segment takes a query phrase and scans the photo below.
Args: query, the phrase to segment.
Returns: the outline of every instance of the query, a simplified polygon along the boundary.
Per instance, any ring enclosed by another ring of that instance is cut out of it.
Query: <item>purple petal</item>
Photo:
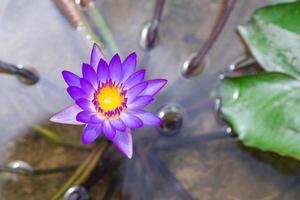
[[[112,81],[116,81],[117,83],[120,82],[120,81],[122,77],[122,67],[121,60],[118,54],[117,54],[115,55],[114,55],[109,64],[109,68]]]
[[[79,115],[76,116],[76,120],[81,122],[89,124],[90,123],[94,123],[92,122],[92,118],[95,114],[96,116],[96,113],[87,111],[83,111],[77,114]]]
[[[145,73],[145,69],[141,69],[143,70],[140,70],[134,73],[125,81],[124,85],[126,89],[128,89],[143,81],[144,79]]]
[[[99,47],[96,43],[94,43],[91,53],[90,60],[90,64],[96,72],[97,70],[99,61],[101,60],[99,59],[104,59],[104,56]]]
[[[109,121],[107,120],[106,119],[103,123],[103,132],[106,137],[110,140],[111,140],[115,137],[116,131],[111,125]]]
[[[151,103],[154,99],[152,96],[140,96],[138,97],[132,102],[128,104],[128,109],[132,110],[135,109],[140,109]]]
[[[81,79],[80,82],[82,90],[87,94],[89,94],[94,95],[94,94],[96,91],[94,87],[89,83],[91,82],[89,82],[85,79]]]
[[[167,80],[163,79],[155,79],[147,81],[148,85],[147,88],[143,91],[141,95],[147,95],[152,96],[159,92],[162,88],[167,82]]]
[[[72,86],[70,87],[68,87],[67,90],[68,94],[76,101],[81,98],[86,98],[90,100],[92,100],[93,96],[92,94],[88,94],[84,92],[81,88]]]
[[[98,65],[97,75],[99,83],[105,83],[108,79],[109,81],[110,76],[109,67],[108,69],[108,64],[102,59],[100,59],[100,61]]]
[[[90,82],[92,86],[96,89],[98,88],[98,81],[96,73],[93,68],[89,65],[85,63],[84,63],[82,67],[82,71],[83,77],[86,81]]]
[[[82,136],[82,140],[83,144],[89,144],[96,140],[97,138],[101,133],[102,129],[102,125],[89,125],[91,124],[88,125],[84,128]]]
[[[94,104],[90,101],[86,99],[82,98],[78,100],[77,99],[76,103],[79,107],[86,111],[95,112],[96,112],[96,110]]]
[[[104,117],[102,117],[98,114],[95,114],[95,115],[91,117],[91,123],[96,124],[98,124],[103,123],[104,119]]]
[[[143,124],[142,120],[137,117],[135,117],[135,116],[125,112],[123,112],[120,117],[121,119],[125,124],[128,128],[139,128],[143,126]]]
[[[83,123],[76,120],[76,117],[78,113],[82,111],[82,109],[75,104],[74,104],[60,111],[50,118],[50,121],[58,123],[69,124],[79,125],[83,124]]]
[[[133,150],[133,146],[132,137],[130,129],[128,129],[124,132],[119,132],[118,130],[115,136],[112,141],[115,146],[126,156],[130,159],[132,158]]]
[[[137,117],[142,120],[144,125],[149,126],[160,126],[162,122],[161,118],[160,118],[154,114],[150,112],[139,110],[130,110],[126,111],[133,115]]]
[[[80,77],[73,73],[68,71],[63,71],[62,74],[65,81],[69,86],[73,86],[80,87]]]
[[[126,130],[126,126],[122,120],[118,118],[114,118],[116,119],[111,119],[110,122],[113,127],[117,130],[121,131],[125,131]]]
[[[128,98],[128,102],[127,100],[128,104],[129,104],[134,101],[139,94],[147,87],[147,83],[145,82],[138,84],[133,87],[132,87],[128,90],[127,90],[126,95]]]
[[[135,72],[135,70],[137,62],[137,56],[135,52],[134,52],[130,54],[125,60],[122,64],[122,71],[123,77],[122,82],[124,82],[129,76]]]

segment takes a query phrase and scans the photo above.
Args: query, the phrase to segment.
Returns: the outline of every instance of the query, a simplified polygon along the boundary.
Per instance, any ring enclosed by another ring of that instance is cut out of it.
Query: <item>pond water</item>
[[[162,108],[175,107],[180,113],[172,113],[168,116],[180,118],[172,127],[181,128],[171,133],[153,128],[146,128],[134,131],[135,151],[133,160],[126,160],[116,151],[112,150],[111,156],[119,159],[108,159],[106,167],[98,166],[99,170],[85,185],[93,199],[206,199],[245,200],[298,199],[300,189],[299,162],[291,159],[245,147],[234,138],[224,133],[224,127],[220,126],[212,113],[213,97],[218,93],[216,89],[219,83],[218,76],[234,59],[246,53],[236,31],[237,25],[245,23],[256,8],[269,3],[267,0],[255,1],[242,0],[238,2],[222,34],[209,53],[207,66],[201,74],[190,79],[183,78],[179,72],[185,59],[200,47],[209,35],[223,5],[222,0],[173,0],[167,1],[160,29],[159,42],[154,49],[146,53],[139,49],[138,40],[142,25],[151,18],[154,2],[143,0],[98,0],[96,5],[106,19],[121,50],[124,54],[137,51],[139,58],[139,67],[146,67],[149,78],[159,77],[168,79],[168,85],[148,109],[156,113]],[[37,134],[33,126],[44,127],[64,137],[68,137],[75,141],[79,141],[82,127],[53,124],[48,121],[50,116],[72,102],[66,94],[61,72],[64,68],[79,73],[82,61],[88,61],[90,44],[72,27],[58,10],[53,1],[27,0],[12,1],[4,0],[0,2],[0,59],[9,62],[34,67],[40,76],[40,81],[35,85],[30,86],[22,84],[14,76],[1,74],[0,123],[1,133],[0,148],[1,164],[5,165],[14,160],[21,160],[30,164],[33,168],[42,169],[54,167],[79,165],[86,158],[94,144],[87,148],[75,148],[54,143]],[[50,199],[54,194],[72,174],[73,170],[62,173],[29,177],[4,173],[0,173],[1,187],[0,199],[9,200],[33,200]]]

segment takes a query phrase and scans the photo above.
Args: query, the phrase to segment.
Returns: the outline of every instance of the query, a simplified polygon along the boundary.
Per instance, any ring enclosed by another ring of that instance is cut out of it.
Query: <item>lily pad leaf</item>
[[[234,131],[245,145],[258,148],[262,150],[271,151],[283,155],[289,156],[300,160],[300,81],[289,75],[276,72],[262,73],[240,77],[225,78],[222,83],[221,88],[222,107],[221,110],[225,118],[232,127]]]
[[[299,1],[300,0],[270,0],[270,3],[274,4],[283,3],[287,3]]]
[[[300,77],[300,5],[300,1],[289,3],[281,3],[261,8],[256,11],[252,16],[249,22],[245,26],[241,26],[238,28],[239,32],[253,55],[261,66],[267,71],[273,71],[284,72],[294,76]]]

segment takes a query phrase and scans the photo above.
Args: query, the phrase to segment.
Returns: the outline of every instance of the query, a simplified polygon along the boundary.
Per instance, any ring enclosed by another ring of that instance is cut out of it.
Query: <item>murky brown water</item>
[[[132,160],[123,159],[121,163],[105,172],[98,181],[87,184],[92,198],[99,199],[109,196],[114,199],[180,199],[186,193],[174,188],[175,179],[196,199],[211,200],[215,199],[236,200],[270,199],[287,200],[298,199],[300,189],[299,178],[299,162],[289,158],[285,158],[269,153],[247,148],[229,136],[221,140],[191,142],[183,144],[186,138],[208,134],[223,134],[223,129],[216,121],[212,113],[211,90],[218,84],[217,75],[238,56],[244,54],[243,46],[235,32],[235,26],[245,23],[255,8],[267,3],[269,1],[239,1],[223,33],[216,43],[209,55],[209,64],[202,74],[192,79],[183,79],[180,74],[181,64],[191,53],[198,49],[210,32],[221,6],[221,0],[188,0],[172,0],[167,2],[160,32],[160,43],[156,48],[146,54],[138,49],[138,37],[142,24],[150,18],[153,5],[153,1],[122,0],[102,1],[98,0],[97,5],[107,20],[122,51],[127,52],[138,51],[140,67],[147,67],[149,78],[161,77],[169,80],[168,86],[149,109],[156,112],[163,106],[171,102],[180,105],[183,109],[183,127],[177,135],[168,137],[161,136],[155,128],[146,128],[134,132],[137,149]],[[56,144],[40,136],[32,129],[32,125],[43,125],[63,136],[65,135],[79,141],[81,128],[48,123],[48,117],[71,102],[64,90],[65,86],[59,73],[65,68],[79,73],[82,60],[88,60],[88,49],[85,41],[66,21],[58,11],[52,1],[11,1],[5,0],[0,3],[0,59],[7,61],[35,66],[42,79],[37,85],[27,86],[20,83],[14,77],[1,74],[0,123],[1,132],[0,153],[3,165],[13,160],[24,160],[35,168],[47,168],[80,164],[86,157],[90,150],[83,150]],[[50,199],[72,173],[72,171],[56,174],[31,177],[1,173],[1,194],[0,199],[11,200],[19,199],[30,200]],[[149,144],[160,145],[160,149],[151,154],[160,158],[170,170],[173,177],[165,171],[160,175],[155,169],[165,169],[151,156],[150,163],[145,162],[143,152],[147,152]],[[162,146],[171,142],[175,144],[168,148]],[[113,156],[119,156],[118,152],[113,152]],[[143,139],[149,136],[153,139]],[[98,177],[97,173],[92,176]]]

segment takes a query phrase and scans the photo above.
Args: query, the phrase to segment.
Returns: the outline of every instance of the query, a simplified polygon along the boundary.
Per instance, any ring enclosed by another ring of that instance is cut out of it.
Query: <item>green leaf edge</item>
[[[224,116],[226,120],[231,126],[233,130],[234,133],[236,133],[240,141],[242,141],[245,146],[247,146],[257,148],[263,151],[268,151],[276,153],[282,156],[288,156],[300,160],[300,142],[299,145],[299,151],[290,151],[289,149],[273,148],[272,146],[271,150],[268,146],[262,145],[259,141],[259,140],[254,141],[253,138],[248,139],[247,135],[250,136],[249,132],[248,134],[247,134],[240,131],[238,129],[237,123],[234,118],[228,111],[225,105],[225,108],[224,105],[224,101],[228,96],[232,96],[232,92],[230,95],[229,92],[223,92],[232,86],[229,85],[235,85],[235,81],[240,79],[247,78],[250,76],[254,77],[255,76],[260,76],[265,74],[284,77],[288,80],[293,80],[298,81],[300,80],[296,78],[284,73],[276,72],[264,72],[262,73],[252,75],[237,77],[226,77],[226,78],[222,80],[222,85],[221,83],[220,91],[222,102],[221,111]]]

